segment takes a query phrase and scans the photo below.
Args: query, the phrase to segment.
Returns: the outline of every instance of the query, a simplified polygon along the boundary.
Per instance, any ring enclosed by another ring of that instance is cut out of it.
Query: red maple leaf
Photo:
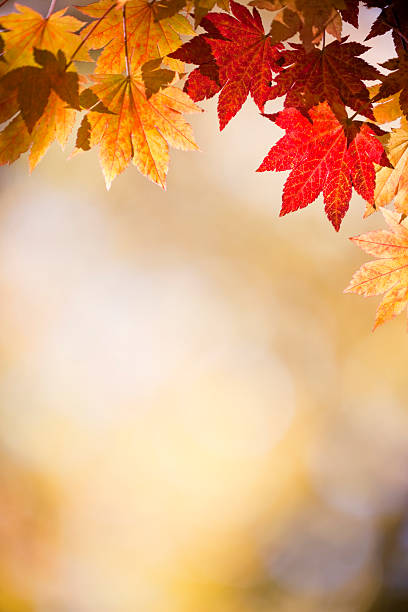
[[[305,207],[312,202],[323,192],[326,215],[337,231],[348,208],[352,193],[352,186],[367,202],[374,203],[375,175],[374,164],[389,165],[382,146],[374,132],[375,127],[358,121],[349,121],[343,124],[338,121],[326,102],[310,110],[311,122],[295,108],[287,108],[272,119],[287,132],[272,148],[257,171],[281,170],[292,170],[284,187],[280,216]]]
[[[205,18],[200,22],[200,26],[205,30],[205,34],[202,34],[191,39],[170,55],[169,57],[180,60],[186,63],[198,65],[189,75],[184,86],[184,91],[196,102],[213,97],[219,92],[222,86],[220,82],[219,69],[212,52],[209,40],[222,38],[209,19]]]
[[[347,118],[346,106],[367,117],[374,120],[368,89],[362,80],[377,80],[381,74],[359,56],[370,48],[356,42],[346,42],[344,37],[341,42],[335,41],[321,49],[315,48],[306,53],[303,45],[292,44],[292,50],[285,51],[282,71],[275,77],[275,84],[270,93],[270,100],[286,94],[285,107],[294,107],[304,112],[326,100],[339,120],[343,120]]]
[[[195,101],[206,97],[210,97],[219,91],[218,112],[221,131],[240,109],[250,93],[261,112],[270,94],[272,73],[280,70],[279,61],[283,45],[274,45],[269,36],[265,33],[259,13],[255,7],[252,13],[245,7],[231,0],[230,6],[233,16],[226,13],[210,13],[202,24],[208,32],[186,44],[170,56],[188,62],[198,64],[199,68],[190,75],[186,85],[186,90]]]

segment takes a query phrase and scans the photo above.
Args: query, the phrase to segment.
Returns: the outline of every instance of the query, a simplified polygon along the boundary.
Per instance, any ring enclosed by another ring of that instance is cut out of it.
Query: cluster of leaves
[[[284,136],[274,144],[257,171],[290,171],[283,191],[281,215],[306,207],[322,193],[327,217],[337,231],[348,209],[353,189],[366,201],[366,215],[393,202],[395,212],[384,212],[390,230],[371,233],[352,239],[377,259],[359,269],[346,291],[367,295],[385,294],[376,316],[375,327],[403,310],[408,303],[408,203],[408,3],[404,0],[273,0],[251,0],[251,9],[233,0],[101,0],[79,8],[83,20],[67,14],[67,9],[55,12],[53,0],[46,17],[25,6],[16,5],[17,11],[1,17],[0,108],[0,164],[10,163],[29,150],[29,165],[32,170],[55,139],[64,147],[80,115],[74,154],[97,147],[107,186],[132,162],[146,176],[164,188],[169,160],[169,145],[184,150],[197,149],[191,128],[183,114],[202,110],[195,103],[218,95],[219,128],[223,130],[250,96],[264,117],[286,131]],[[376,68],[362,57],[370,48],[341,34],[344,20],[358,30],[360,4],[379,10],[366,40],[391,32],[396,54]],[[268,101],[280,99],[283,110],[272,115],[264,111]],[[399,126],[386,131],[383,126],[395,120]]]

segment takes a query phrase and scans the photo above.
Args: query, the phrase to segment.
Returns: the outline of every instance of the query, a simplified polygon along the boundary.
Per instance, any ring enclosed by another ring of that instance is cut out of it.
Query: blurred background
[[[223,132],[219,134],[215,99],[203,105],[207,113],[192,118],[201,153],[173,152],[166,193],[130,168],[106,191],[95,151],[70,159],[55,144],[31,177],[25,158],[1,171],[0,252],[0,611],[8,612],[379,612],[408,610],[408,422],[406,368],[408,353],[404,316],[371,333],[377,301],[341,294],[355,269],[368,258],[346,238],[384,224],[380,214],[363,221],[364,203],[357,195],[338,235],[327,222],[321,199],[301,212],[278,219],[285,174],[253,172],[282,131],[260,115],[251,100]],[[383,60],[394,54],[387,38],[372,41],[371,59]],[[377,12],[364,11],[362,29],[364,36]],[[49,6],[44,1],[29,4],[44,13]]]

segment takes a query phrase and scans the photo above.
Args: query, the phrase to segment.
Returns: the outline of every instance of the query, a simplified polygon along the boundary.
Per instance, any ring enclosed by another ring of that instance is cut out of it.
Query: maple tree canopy
[[[353,238],[354,242],[378,259],[362,266],[345,291],[367,296],[385,294],[378,310],[375,327],[401,312],[408,303],[408,146],[408,1],[400,0],[252,0],[247,6],[232,0],[104,0],[56,11],[53,0],[44,16],[29,7],[17,4],[0,18],[0,164],[10,164],[27,152],[31,172],[55,139],[64,148],[76,128],[75,155],[97,148],[107,187],[132,163],[148,178],[165,189],[170,147],[186,150],[199,149],[185,114],[202,112],[196,102],[218,96],[219,129],[223,131],[250,97],[264,118],[266,130],[270,120],[286,132],[273,145],[256,171],[290,171],[283,190],[281,215],[304,208],[323,195],[325,215],[338,232],[354,190],[366,201],[364,217],[390,204],[395,211],[383,211],[390,230],[381,230]],[[375,67],[364,59],[372,38],[391,35],[396,54]],[[359,6],[374,8],[371,29],[365,39],[357,42],[344,35],[342,23],[347,22],[359,33]],[[280,101],[282,111],[271,114],[267,109],[271,100]]]

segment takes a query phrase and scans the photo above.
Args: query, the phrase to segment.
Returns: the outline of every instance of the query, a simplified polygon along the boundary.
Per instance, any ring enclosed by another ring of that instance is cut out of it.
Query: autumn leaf
[[[407,221],[400,222],[400,215],[394,212],[383,210],[384,217],[390,229],[375,231],[351,238],[356,244],[366,252],[378,258],[363,265],[353,276],[345,292],[358,294],[367,297],[371,296],[384,295],[377,309],[374,328],[393,318],[404,310],[408,303],[408,228]]]
[[[216,77],[220,87],[220,94],[218,102],[218,114],[221,131],[240,109],[250,93],[261,112],[269,96],[272,73],[281,69],[278,62],[283,45],[273,45],[270,39],[265,33],[259,13],[255,8],[252,13],[245,7],[232,0],[230,4],[233,16],[223,13],[211,13],[206,18],[204,27],[211,28],[209,37],[203,34],[196,45],[189,42],[171,57],[187,57],[187,61],[192,61],[205,66],[209,69],[206,74],[201,67],[196,75],[201,74],[208,79],[215,75],[214,64],[209,57],[209,48],[215,60],[218,70]],[[195,92],[190,82],[187,91]]]
[[[6,65],[1,64],[0,69],[2,74],[7,70],[27,65],[35,65],[33,54],[34,47],[38,49],[47,50],[55,55],[62,49],[69,60],[82,41],[76,32],[83,26],[83,22],[71,16],[65,15],[67,8],[55,13],[46,18],[29,7],[16,4],[18,12],[0,16],[0,23],[7,31],[2,33],[5,46],[5,55]],[[84,44],[76,55],[76,60],[91,61],[87,49],[88,45]]]
[[[79,110],[79,96],[78,73],[66,69],[67,65],[64,53],[60,50],[55,57],[50,51],[34,49],[34,60],[42,67],[32,66],[25,66],[14,69],[0,79],[0,86],[3,90],[11,92],[17,89],[17,96],[18,106],[29,132],[33,131],[34,126],[43,114],[52,89],[68,105]]]
[[[369,91],[363,80],[377,80],[381,75],[377,70],[358,56],[366,52],[370,48],[355,42],[345,42],[345,38],[340,42],[335,40],[323,49],[313,48],[307,54],[301,45],[292,44],[292,49],[283,53],[282,71],[275,77],[275,84],[270,91],[270,100],[285,95],[285,107],[293,107],[306,112],[312,107],[326,100],[339,120],[343,120],[347,117],[346,106],[374,121]]]
[[[326,102],[310,110],[310,121],[294,108],[286,109],[273,118],[280,127],[286,130],[286,135],[274,145],[260,166],[257,171],[284,170],[291,170],[283,191],[281,216],[305,207],[316,199],[323,192],[326,215],[337,231],[348,208],[352,193],[352,187],[368,202],[374,203],[375,174],[374,163],[383,165],[387,163],[382,145],[374,134],[373,128],[360,122],[349,122],[343,126],[337,119]]]
[[[147,98],[141,77],[118,75],[94,75],[91,88],[98,99],[115,114],[103,114],[91,111],[86,115],[89,125],[82,123],[82,132],[77,143],[85,142],[85,149],[99,145],[99,156],[108,189],[114,178],[126,168],[132,160],[140,172],[164,188],[169,160],[169,145],[182,150],[197,150],[191,127],[185,120],[182,113],[201,111],[187,95],[176,87],[170,86]]]
[[[181,35],[194,37],[195,33],[187,19],[182,15],[178,14],[156,21],[156,4],[147,0],[129,0],[126,4],[125,20],[127,33],[127,45],[130,69],[132,73],[147,61],[159,58],[164,58],[164,62],[172,69],[178,72],[183,72],[183,64],[179,61],[166,58],[182,44]],[[83,31],[82,35],[86,38],[89,34],[88,43],[92,49],[102,49],[96,65],[96,73],[103,74],[119,74],[125,71],[126,67],[125,54],[125,44],[123,28],[123,9],[119,5],[109,12],[92,32],[93,24],[89,24]],[[100,20],[112,5],[112,0],[101,0],[79,8],[80,12]]]
[[[79,109],[78,84],[78,76],[75,72],[65,70],[66,66],[64,54],[60,50],[56,57],[48,51],[34,49],[35,57],[42,67],[26,66],[14,69],[0,79],[0,119],[1,123],[13,119],[0,133],[0,165],[14,162],[22,154],[30,150],[29,163],[30,171],[36,166],[53,141],[57,139],[63,149],[75,123],[76,112],[74,108]]]

